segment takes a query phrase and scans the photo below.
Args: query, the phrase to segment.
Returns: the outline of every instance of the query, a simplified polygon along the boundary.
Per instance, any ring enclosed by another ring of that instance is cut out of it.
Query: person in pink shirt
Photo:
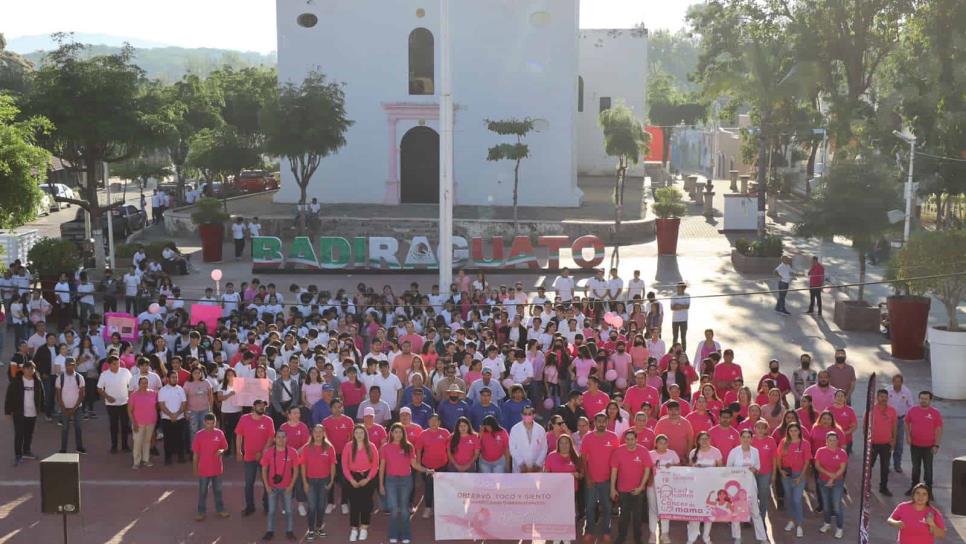
[[[479,472],[484,473],[511,473],[511,461],[509,451],[509,435],[506,430],[501,427],[495,415],[490,414],[484,417],[481,425],[479,437],[480,445]],[[563,425],[563,417],[556,415],[551,417],[551,426],[555,422]],[[548,434],[548,447],[551,440]]]
[[[854,410],[846,402],[846,395],[845,391],[837,390],[834,396],[833,404],[828,409],[833,415],[836,422],[842,430],[844,437],[844,441],[843,446],[851,456],[852,450],[853,436],[858,426],[858,421]]]
[[[803,393],[811,396],[813,409],[818,413],[822,413],[833,404],[836,389],[830,385],[830,376],[827,370],[823,370],[818,373],[818,382],[806,388]]]
[[[610,400],[609,395],[603,391],[599,389],[599,379],[595,376],[590,376],[587,381],[587,389],[582,395],[582,402],[585,412],[589,416],[594,417],[599,413],[603,412]]]
[[[705,398],[706,407],[707,411],[711,413],[716,420],[724,406],[724,402],[718,397],[716,389],[710,382],[701,386],[700,391],[696,393],[695,400],[699,396]]]
[[[263,540],[270,540],[274,537],[275,515],[279,500],[283,502],[283,510],[286,522],[286,537],[290,540],[294,539],[294,525],[292,503],[292,494],[296,481],[299,465],[299,456],[297,451],[287,445],[287,438],[284,431],[278,431],[274,437],[274,446],[266,450],[260,460],[261,470],[261,477],[264,487],[269,493],[267,528]]]
[[[645,371],[639,370],[634,373],[635,384],[625,391],[624,403],[633,414],[640,410],[643,403],[648,402],[652,406],[658,406],[660,403],[660,391],[646,383],[647,376]],[[657,414],[652,413],[648,414],[651,418],[656,419]]]
[[[346,444],[342,452],[342,468],[343,474],[350,487],[349,491],[350,541],[363,540],[367,539],[373,506],[373,495],[376,486],[375,482],[380,464],[379,448],[371,443],[366,428],[361,424],[357,424],[353,429],[350,442]]]
[[[895,409],[889,405],[889,394],[887,389],[879,389],[876,394],[876,404],[864,415],[871,427],[872,466],[878,461],[880,465],[880,481],[879,492],[887,497],[892,495],[888,488],[889,465],[891,452],[896,443],[896,427],[898,418]]]
[[[786,533],[796,528],[796,537],[800,538],[804,536],[803,523],[804,515],[803,500],[805,487],[812,456],[811,444],[804,435],[801,426],[797,423],[789,423],[784,430],[784,436],[778,447],[778,463],[784,491],[784,501],[791,519],[785,527]]]
[[[842,500],[844,489],[844,476],[848,461],[848,455],[845,450],[839,447],[840,441],[839,435],[832,431],[828,431],[826,439],[827,445],[818,449],[815,453],[815,468],[818,475],[818,481],[817,486],[822,497],[824,525],[818,530],[822,533],[826,533],[832,528],[831,519],[834,514],[836,519],[835,538],[842,538],[843,532],[844,514],[842,508]]]
[[[619,340],[616,344],[616,351],[609,356],[608,366],[616,371],[618,380],[622,380],[625,385],[630,381],[630,373],[632,370],[632,356],[626,352],[626,344],[623,340]]]
[[[812,399],[810,395],[803,395],[800,400],[801,406],[794,411],[798,416],[801,427],[807,431],[810,430],[817,420],[818,414],[815,410],[812,403]]]
[[[771,500],[771,488],[777,473],[777,444],[770,434],[769,424],[764,420],[759,420],[754,426],[752,441],[752,446],[759,451],[760,468],[756,475],[758,494],[759,510],[763,522],[767,515],[768,505]]]
[[[920,480],[920,469],[924,474],[923,482],[932,490],[933,480],[933,459],[939,450],[943,435],[943,419],[939,411],[931,406],[933,395],[930,391],[921,391],[918,396],[919,405],[910,408],[905,417],[905,426],[906,440],[910,445],[912,464],[912,482],[917,484]],[[912,488],[905,494],[910,497]]]
[[[658,435],[654,440],[654,447],[650,453],[653,465],[653,474],[647,485],[647,498],[649,518],[650,540],[654,542],[658,542],[658,527],[660,527],[660,542],[670,542],[668,520],[662,520],[658,524],[657,498],[654,487],[655,476],[663,468],[680,465],[681,461],[676,452],[668,448],[668,438],[664,435]]]
[[[676,382],[668,388],[669,396],[668,400],[662,405],[659,413],[659,417],[663,417],[668,414],[668,406],[670,402],[675,402],[678,404],[681,416],[686,417],[691,411],[691,405],[682,396],[682,390]]]
[[[693,411],[686,416],[685,418],[691,425],[694,432],[709,431],[715,424],[715,417],[707,409],[707,402],[705,397],[698,396]]]
[[[619,503],[620,511],[616,544],[623,544],[627,537],[629,523],[635,543],[641,543],[641,528],[646,488],[654,464],[648,449],[638,446],[636,432],[630,428],[625,435],[625,444],[614,450],[610,458],[611,476],[611,499]]]
[[[245,500],[246,506],[242,513],[243,517],[254,513],[254,482],[260,471],[260,462],[263,452],[270,442],[275,433],[275,426],[271,418],[266,415],[266,401],[257,398],[253,403],[252,412],[241,417],[236,428],[237,447],[236,452],[237,459],[244,462],[245,474]],[[263,508],[266,512],[268,508],[267,487],[263,493]]]
[[[375,410],[371,407],[366,407],[364,410],[362,423],[367,432],[370,442],[378,449],[385,443],[388,437],[386,429],[381,425],[375,423]]]
[[[656,435],[653,430],[649,425],[649,418],[647,412],[642,410],[637,413],[634,417],[633,426],[623,431],[620,438],[623,442],[628,431],[634,430],[637,436],[637,444],[649,450],[653,448]]]
[[[946,534],[946,528],[941,512],[931,504],[930,490],[925,483],[918,483],[912,487],[912,500],[899,504],[887,520],[888,525],[898,529],[898,544],[934,544],[937,538],[943,538]]]
[[[133,463],[132,468],[149,467],[154,466],[150,461],[151,438],[158,421],[157,398],[157,392],[148,388],[148,376],[141,376],[138,381],[138,389],[129,395],[127,407],[132,427],[133,437]]]
[[[449,454],[449,462],[451,470],[455,472],[477,472],[477,462],[480,452],[480,440],[478,435],[473,431],[472,426],[468,418],[460,416],[454,428],[454,433],[450,439]]]
[[[555,449],[547,455],[544,464],[543,471],[549,473],[568,473],[573,475],[575,492],[577,491],[579,481],[582,477],[581,466],[581,460],[574,447],[573,440],[570,435],[565,434],[558,437]]]
[[[342,476],[342,465],[341,452],[349,441],[354,425],[354,420],[343,413],[343,403],[338,399],[334,399],[331,406],[332,414],[322,421],[326,436],[334,448],[336,467],[336,480],[339,484],[341,491],[340,503],[343,514],[348,514],[348,502],[349,488],[348,484]],[[335,486],[329,486],[328,491],[327,504],[325,512],[329,514],[335,509]]]
[[[585,505],[585,523],[584,534],[586,539],[588,535],[601,537],[610,533],[611,514],[612,502],[610,496],[610,461],[612,452],[620,446],[619,438],[606,428],[606,416],[599,412],[594,418],[594,431],[586,435],[581,442],[580,451],[584,466],[587,490]]]
[[[293,405],[288,409],[287,420],[279,426],[278,431],[284,431],[286,434],[288,447],[299,450],[310,441],[310,433],[306,424],[300,421],[301,417],[301,407]],[[296,485],[294,489],[295,493],[295,500],[300,516],[306,515],[306,509],[307,497],[302,486]]]
[[[435,470],[443,469],[449,462],[448,450],[451,434],[448,430],[441,426],[441,420],[439,415],[435,413],[429,417],[429,427],[421,433],[417,447],[417,453],[422,466]],[[422,515],[423,519],[428,519],[432,514],[434,503],[434,498],[432,478],[424,478],[424,495],[425,507]]]
[[[226,510],[222,499],[221,478],[224,471],[222,457],[229,446],[223,432],[215,427],[216,419],[213,413],[208,413],[204,419],[204,428],[194,435],[192,445],[194,474],[199,478],[199,490],[198,511],[195,519],[200,522],[205,518],[208,489],[210,486],[213,492],[216,512],[218,517],[225,518],[231,516]]]
[[[808,271],[808,280],[810,297],[809,298],[809,306],[806,314],[812,314],[817,304],[817,315],[822,316],[822,289],[825,282],[826,274],[824,267],[819,261],[818,256],[813,256],[810,267]]]
[[[747,414],[736,427],[739,433],[744,430],[753,430],[755,423],[762,419],[762,411],[760,405],[753,403],[747,406]]]
[[[714,372],[712,378],[712,382],[718,390],[724,390],[730,387],[735,380],[743,377],[741,366],[734,362],[734,354],[732,349],[725,349],[722,355],[722,361],[715,366]]]
[[[597,365],[591,356],[590,349],[585,345],[578,347],[578,357],[571,362],[571,370],[572,378],[576,385],[575,390],[584,391],[588,386],[588,379],[593,371],[597,369]]]
[[[324,522],[326,498],[327,491],[333,488],[336,480],[337,457],[335,449],[326,436],[325,427],[321,424],[317,424],[312,429],[310,442],[303,446],[299,453],[299,461],[302,487],[308,498],[308,510],[307,514],[308,532],[305,539],[310,541],[318,537],[326,536],[324,529]]]
[[[390,516],[389,536],[390,542],[411,542],[410,515],[409,507],[414,485],[413,470],[431,476],[434,471],[423,467],[418,461],[415,448],[408,440],[403,424],[396,422],[390,427],[388,442],[381,448],[379,476],[379,484],[380,494],[386,497]]]
[[[718,449],[721,454],[723,459],[727,458],[733,448],[737,447],[740,441],[740,435],[738,430],[733,425],[733,415],[730,409],[726,408],[721,411],[719,424],[712,427],[708,432],[711,441],[711,445]]]

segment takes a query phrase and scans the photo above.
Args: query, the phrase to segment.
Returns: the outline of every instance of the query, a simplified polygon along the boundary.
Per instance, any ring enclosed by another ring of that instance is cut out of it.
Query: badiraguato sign
[[[253,238],[253,267],[259,271],[286,270],[397,270],[438,269],[439,248],[431,244],[427,236],[414,236],[403,246],[397,238],[381,236],[348,238],[324,236],[317,239],[316,245],[310,237],[297,236],[286,249],[279,237],[262,236]],[[560,267],[560,249],[569,249],[573,260],[578,267],[585,269],[593,268],[604,260],[604,244],[597,236],[585,235],[571,241],[568,236],[538,236],[534,245],[529,236],[517,236],[507,245],[502,237],[468,239],[458,236],[453,237],[453,266],[491,270],[526,268],[536,270],[554,270]]]

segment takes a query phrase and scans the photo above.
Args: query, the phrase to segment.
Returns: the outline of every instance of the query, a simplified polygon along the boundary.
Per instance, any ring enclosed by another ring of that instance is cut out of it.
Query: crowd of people
[[[652,542],[669,542],[670,521],[658,519],[653,475],[669,466],[745,467],[754,473],[756,505],[750,521],[757,541],[768,541],[765,522],[774,505],[787,513],[786,533],[803,538],[807,526],[821,523],[817,531],[843,538],[845,478],[862,425],[851,405],[858,379],[842,348],[826,368],[804,353],[790,375],[773,359],[762,376],[751,375],[734,348],[723,346],[709,328],[688,355],[687,325],[691,302],[683,283],[669,302],[672,340],[663,340],[664,302],[646,290],[638,272],[625,284],[613,269],[607,279],[601,269],[587,283],[582,296],[567,269],[546,289],[529,296],[522,284],[495,286],[461,271],[444,293],[434,284],[426,294],[416,283],[398,296],[391,287],[330,291],[292,283],[285,292],[256,278],[188,302],[163,271],[146,272],[140,264],[123,277],[125,310],[139,318],[136,342],[104,332],[103,312],[117,310],[120,294],[93,286],[85,274],[68,281],[45,311],[34,311],[33,300],[43,298],[23,266],[15,266],[0,288],[17,344],[9,363],[5,410],[14,426],[14,465],[35,459],[31,442],[38,418],[60,424],[61,452],[67,452],[73,426],[75,452],[85,453],[84,421],[97,418],[102,401],[110,424],[110,454],[130,454],[132,471],[150,470],[154,458],[167,464],[190,463],[200,485],[196,519],[205,520],[210,488],[217,516],[229,517],[221,491],[224,461],[234,459],[244,466],[244,517],[256,513],[255,490],[261,483],[261,508],[267,515],[265,541],[275,537],[277,511],[283,512],[286,538],[295,539],[294,512],[305,517],[308,541],[326,535],[325,518],[337,510],[349,517],[349,541],[365,541],[375,512],[389,512],[389,543],[411,543],[410,516],[421,502],[423,519],[433,517],[435,471],[499,473],[555,472],[573,474],[579,533],[586,542],[611,540],[612,514],[618,514],[616,542],[640,541],[645,527]],[[887,522],[899,529],[900,542],[931,542],[945,533],[942,514],[930,504],[932,460],[942,442],[942,417],[927,390],[913,396],[898,374],[877,395],[870,416],[881,493],[889,496],[889,473],[899,473],[907,442],[911,460],[910,501],[900,504]],[[221,307],[217,326],[189,322],[191,304]],[[239,401],[238,378],[268,380],[263,397]],[[687,523],[688,542],[710,542],[711,523]],[[808,519],[803,505],[807,495],[822,520]],[[743,526],[731,523],[732,538],[741,541]]]

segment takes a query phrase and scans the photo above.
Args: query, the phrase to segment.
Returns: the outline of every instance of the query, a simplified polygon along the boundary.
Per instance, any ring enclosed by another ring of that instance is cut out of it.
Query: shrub
[[[966,230],[947,230],[945,231],[926,231],[918,233],[901,249],[895,259],[894,271],[896,280],[907,285],[912,292],[933,294],[942,302],[947,313],[947,331],[958,331],[962,329],[959,324],[957,315],[958,307],[966,297],[966,278],[963,274],[962,258],[966,253]]]
[[[662,219],[678,217],[682,216],[686,211],[686,206],[683,202],[682,193],[674,187],[663,187],[655,190],[655,201],[653,208],[655,215]]]
[[[44,238],[35,244],[28,252],[28,259],[34,272],[41,277],[55,277],[63,273],[71,275],[78,269],[81,263],[81,256],[77,245],[72,241],[50,238]]]
[[[770,257],[779,258],[783,253],[782,236],[772,235],[766,235],[761,239],[752,242],[742,239],[736,240],[735,247],[740,254],[750,257]]]
[[[744,255],[749,255],[749,249],[751,242],[745,239],[738,239],[735,243],[735,248],[739,254]]]
[[[194,206],[194,211],[191,216],[192,220],[196,225],[219,224],[225,224],[230,218],[228,214],[224,212],[223,205],[219,199],[205,197],[199,199]]]

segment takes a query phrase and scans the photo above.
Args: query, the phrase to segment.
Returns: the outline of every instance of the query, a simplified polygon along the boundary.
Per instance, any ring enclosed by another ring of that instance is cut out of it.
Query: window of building
[[[409,95],[431,95],[435,94],[434,75],[434,39],[432,33],[424,28],[417,28],[410,33],[409,40]]]
[[[584,112],[584,82],[581,76],[578,76],[578,103],[577,112]]]
[[[297,17],[297,24],[302,27],[309,28],[314,27],[318,22],[318,18],[316,15],[309,13],[303,13]]]
[[[601,113],[611,108],[611,97],[601,97],[599,103],[599,112]]]

